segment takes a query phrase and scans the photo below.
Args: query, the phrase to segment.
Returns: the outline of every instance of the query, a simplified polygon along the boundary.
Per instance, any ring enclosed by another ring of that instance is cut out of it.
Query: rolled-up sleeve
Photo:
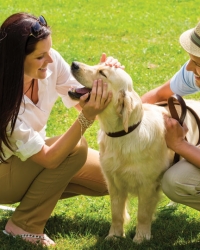
[[[29,127],[23,122],[19,120],[17,120],[15,128],[10,139],[10,143],[13,150],[12,154],[17,156],[18,157],[23,161],[27,160],[29,157],[37,153],[41,150],[45,143],[45,142],[41,135],[36,131]],[[9,156],[5,157],[8,158],[8,157]]]
[[[23,161],[27,160],[29,157],[39,152],[42,148],[44,144],[45,144],[43,139],[41,137],[37,132],[34,132],[34,134],[30,139],[29,141],[25,142],[21,140],[17,140],[16,143],[16,144],[18,148],[14,154],[15,155],[17,156]]]

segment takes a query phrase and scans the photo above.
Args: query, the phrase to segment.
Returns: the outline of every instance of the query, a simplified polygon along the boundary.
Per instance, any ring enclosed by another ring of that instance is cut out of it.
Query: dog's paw
[[[110,241],[116,241],[116,240],[121,238],[125,238],[125,234],[122,236],[112,235],[108,234],[110,235],[106,236],[105,240]]]
[[[150,240],[151,239],[151,235],[147,234],[144,235],[140,234],[136,234],[133,239],[133,242],[139,244],[143,242],[143,241]]]
[[[118,238],[114,235],[107,235],[105,239],[107,241],[116,241],[117,239]]]

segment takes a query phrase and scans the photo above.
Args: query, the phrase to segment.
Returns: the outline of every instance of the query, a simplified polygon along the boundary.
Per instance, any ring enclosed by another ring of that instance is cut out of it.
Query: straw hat
[[[180,37],[179,41],[184,50],[186,50],[188,53],[198,57],[200,57],[200,21],[195,28],[185,31]]]

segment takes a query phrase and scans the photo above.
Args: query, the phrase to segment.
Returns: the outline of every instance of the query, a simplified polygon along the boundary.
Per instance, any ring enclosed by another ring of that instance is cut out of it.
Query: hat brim
[[[199,47],[193,43],[193,41],[191,39],[191,35],[194,30],[194,28],[189,30],[188,30],[181,34],[180,39],[179,37],[179,41],[184,50],[190,54],[194,55],[195,56],[200,57],[200,47]]]

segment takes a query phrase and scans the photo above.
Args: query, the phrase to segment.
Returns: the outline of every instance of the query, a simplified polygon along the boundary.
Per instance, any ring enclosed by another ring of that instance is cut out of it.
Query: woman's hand
[[[112,93],[110,92],[108,92],[107,87],[108,89],[107,83],[102,83],[104,82],[100,79],[94,81],[92,89],[90,93],[90,97],[89,101],[87,101],[89,94],[86,94],[80,98],[80,102],[79,103],[82,108],[82,112],[83,112],[85,117],[89,120],[94,120],[96,116],[97,115],[105,109],[110,102],[112,98]]]
[[[100,63],[105,63],[107,65],[112,67],[113,66],[117,68],[121,68],[123,69],[126,67],[122,65],[121,64],[121,63],[116,59],[110,56],[108,58],[105,53],[102,53],[102,55],[100,59]]]
[[[165,115],[164,114],[165,128],[166,128],[165,139],[168,147],[177,152],[177,151],[181,145],[185,140],[186,133],[188,132],[188,129],[186,125],[184,123],[183,126],[181,126],[178,121]]]

